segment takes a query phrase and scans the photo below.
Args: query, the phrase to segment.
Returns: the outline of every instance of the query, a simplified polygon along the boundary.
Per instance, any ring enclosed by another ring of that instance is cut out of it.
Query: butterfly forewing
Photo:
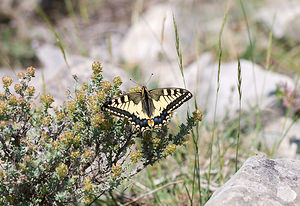
[[[177,88],[164,88],[160,89],[156,89],[150,90],[150,93],[153,99],[153,101],[155,108],[155,112],[153,116],[158,116],[162,114],[165,111],[169,114],[174,110],[180,106],[186,101],[190,99],[192,95],[188,90]]]

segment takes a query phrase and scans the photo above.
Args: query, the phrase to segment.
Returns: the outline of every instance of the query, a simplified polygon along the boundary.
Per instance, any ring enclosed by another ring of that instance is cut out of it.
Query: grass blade
[[[238,57],[238,83],[237,88],[238,86],[239,102],[239,108],[238,125],[236,143],[236,151],[235,168],[235,172],[239,171],[238,170],[238,156],[240,140],[240,130],[241,114],[241,105],[242,93],[241,88],[242,82],[241,69],[240,60]]]
[[[37,7],[36,5],[36,10],[37,12],[41,17],[46,24],[49,28],[55,37],[58,45],[63,55],[64,60],[66,64],[68,67],[69,69],[69,65],[67,59],[65,50],[61,38],[55,30],[53,26],[45,13],[42,8],[38,5]]]
[[[246,24],[248,36],[250,47],[250,57],[252,64],[252,70],[254,85],[256,100],[256,105],[258,112],[257,110],[256,126],[255,133],[257,137],[259,131],[261,127],[261,111],[259,103],[257,88],[256,81],[255,73],[254,68],[254,57],[253,52],[254,50],[253,41],[252,41],[250,29],[246,12],[245,6],[244,5],[243,0],[240,0],[240,4],[242,9],[243,14]]]
[[[177,26],[174,15],[173,13],[173,22],[175,34],[175,38],[176,48],[177,55],[179,59],[179,66],[183,80],[185,88],[186,88],[186,84],[184,76],[183,67],[182,52],[181,54],[180,44],[178,32]]]
[[[220,74],[221,66],[222,52],[222,48],[221,39],[226,21],[227,19],[228,9],[227,7],[224,15],[222,24],[221,29],[219,33],[218,45],[219,53],[218,64],[217,83],[217,87],[215,104],[214,111],[213,123],[213,127],[212,131],[211,140],[209,148],[209,159],[208,178],[208,189],[210,184],[211,179],[212,161],[213,150],[213,146],[215,137],[216,119],[216,113],[218,101],[218,97],[220,86]]]
[[[68,12],[74,25],[75,29],[75,33],[76,39],[75,43],[78,50],[82,56],[87,56],[87,52],[84,48],[83,44],[80,38],[79,29],[78,22],[77,24],[75,12],[72,4],[71,0],[65,0],[65,4]]]

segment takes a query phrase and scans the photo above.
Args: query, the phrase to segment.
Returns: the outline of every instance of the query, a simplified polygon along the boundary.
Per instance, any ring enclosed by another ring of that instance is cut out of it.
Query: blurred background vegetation
[[[48,22],[54,28],[56,33],[61,37],[64,49],[74,54],[86,56],[90,55],[90,48],[95,44],[99,44],[106,42],[108,48],[110,37],[117,34],[120,38],[124,36],[132,24],[136,22],[142,13],[150,7],[157,4],[169,2],[161,0],[152,0],[148,1],[138,0],[134,1],[124,0],[109,1],[103,0],[31,0],[26,2],[14,0],[4,0],[0,7],[0,28],[1,32],[0,39],[1,53],[0,66],[24,67],[24,65],[40,66],[35,53],[35,48],[44,43],[56,44],[56,38],[49,28]],[[263,7],[268,1],[260,1],[256,0],[249,2],[239,3],[243,1],[227,1],[215,0],[211,1],[201,0],[190,0],[185,4],[189,5],[191,10],[196,10],[200,7],[207,8],[208,12],[200,14],[194,18],[215,19],[223,16],[226,6],[230,3],[230,9],[224,36],[223,55],[222,59],[226,61],[231,60],[235,60],[237,52],[244,59],[252,60],[256,63],[264,66],[266,63],[267,44],[269,37],[269,30],[264,25],[257,23],[253,17],[259,8]],[[299,63],[299,56],[298,47],[294,48],[295,41],[287,36],[279,39],[273,39],[272,46],[272,56],[270,60],[272,70],[292,75],[296,71]],[[216,51],[218,32],[213,35],[207,34],[202,34],[198,38],[198,49],[200,53],[207,51]],[[195,57],[185,53],[185,64],[190,63]],[[217,24],[208,26],[220,28],[220,22],[214,22]],[[194,25],[195,31],[201,27],[201,25]],[[248,34],[252,35],[250,45]],[[180,4],[180,1],[174,1],[174,4]],[[193,22],[184,22],[187,24],[193,24],[196,20]]]

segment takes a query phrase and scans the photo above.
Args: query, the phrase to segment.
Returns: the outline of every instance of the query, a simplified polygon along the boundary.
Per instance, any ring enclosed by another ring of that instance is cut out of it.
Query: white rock
[[[126,35],[125,38],[121,44],[121,55],[124,60],[129,63],[134,64],[146,65],[158,61],[161,53],[165,52],[172,61],[177,57],[175,45],[175,39],[173,23],[172,16],[172,7],[167,4],[160,4],[152,7],[141,17],[139,21],[132,26]],[[163,27],[164,31],[163,41],[161,41],[161,36]]]
[[[221,8],[223,4],[213,2],[205,3],[196,3],[193,1],[172,1],[172,3],[162,3],[151,6],[138,20],[129,30],[122,41],[120,54],[125,62],[132,64],[137,64],[142,67],[144,71],[156,68],[152,66],[162,62],[173,64],[179,61],[176,50],[176,44],[173,19],[173,15],[176,22],[180,45],[180,50],[182,54],[184,65],[192,60],[196,59],[197,55],[202,52],[201,47],[202,41],[215,41],[218,37],[219,32],[223,21],[223,12],[216,12],[216,8]]]
[[[295,137],[299,138],[300,124],[299,122],[293,123],[292,119],[283,117],[268,121],[272,121],[270,124],[263,128],[263,131],[259,134],[259,138],[262,142],[263,150],[267,149],[270,153],[274,147],[277,147],[278,149],[275,150],[275,153],[276,157],[295,158],[296,158],[297,148],[297,144],[292,141]],[[280,143],[279,147],[277,145]]]
[[[40,72],[38,71],[34,80],[37,81],[36,86],[38,91],[42,92],[45,85],[46,92],[54,96],[55,102],[56,104],[60,104],[66,100],[66,91],[69,89],[72,93],[74,86],[75,82],[72,75],[76,75],[81,83],[88,80],[92,72],[91,65],[92,67],[93,60],[79,56],[71,55],[66,54],[67,60],[69,66],[68,67],[59,48],[53,46],[45,45],[37,49],[37,55],[43,66]],[[105,62],[102,62],[103,66],[103,75],[106,80],[112,81],[115,76],[121,76],[123,81],[124,82],[129,80],[128,74],[123,70],[115,66]],[[122,89],[126,89],[128,87],[122,87]]]
[[[255,155],[257,156],[250,157],[233,177],[215,192],[205,206],[242,206],[240,205],[256,206],[279,205],[277,206],[292,205],[300,205],[300,177],[299,179],[300,171],[300,160],[284,159],[274,159],[276,160],[268,159],[261,155]]]
[[[47,42],[49,47],[50,45],[48,44],[57,44],[56,39],[51,30],[45,25],[34,25],[36,26],[32,26],[31,30],[30,28],[30,33],[28,34],[32,40],[32,47],[34,48],[38,47],[40,43],[38,42]]]
[[[300,41],[300,23],[299,19],[300,15],[300,7],[299,0],[292,0],[288,1],[282,0],[275,1],[269,1],[268,5],[260,10],[256,16],[256,19],[261,22],[269,28],[269,31],[272,27],[273,22],[273,35],[278,38],[288,37],[296,41]],[[274,18],[275,15],[275,20]]]
[[[261,109],[266,107],[273,101],[275,97],[268,95],[272,92],[274,92],[278,83],[283,82],[292,87],[293,81],[288,77],[274,72],[266,71],[258,65],[252,63],[246,60],[241,60],[242,92],[242,109],[246,111],[250,111],[250,107],[259,104]],[[188,86],[194,94],[201,109],[207,111],[206,118],[211,121],[214,113],[214,109],[216,102],[217,82],[218,64],[209,65],[206,67],[197,67],[197,64],[191,64],[185,71],[185,75],[187,80]],[[231,115],[235,115],[239,107],[239,97],[237,89],[238,75],[238,61],[233,62],[223,63],[222,62],[220,72],[220,86],[216,111],[217,117],[223,117],[227,114]]]
[[[52,70],[52,71],[65,65],[66,65],[63,54],[59,48],[55,46],[49,44],[45,44],[37,48],[36,49],[36,54],[38,58],[41,62],[43,66],[43,68],[47,69]],[[68,59],[68,56],[66,56],[66,59]]]

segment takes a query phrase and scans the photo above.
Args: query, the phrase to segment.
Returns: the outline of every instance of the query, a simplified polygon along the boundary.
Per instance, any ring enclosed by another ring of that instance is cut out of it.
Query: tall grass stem
[[[241,108],[242,92],[242,80],[241,69],[240,60],[238,57],[238,83],[237,88],[238,86],[239,102],[239,107],[238,124],[238,128],[236,142],[236,151],[235,168],[235,172],[239,171],[238,170],[238,156],[240,141],[240,132],[241,126],[240,128],[241,116]]]
[[[253,83],[255,91],[256,101],[257,113],[256,124],[255,133],[257,137],[259,131],[261,127],[261,111],[259,103],[257,86],[256,83],[256,78],[255,74],[254,65],[255,62],[253,52],[254,50],[253,43],[251,35],[250,28],[247,16],[246,10],[244,5],[243,0],[240,0],[240,3],[245,21],[247,29],[248,36],[250,47],[250,58],[252,63],[252,67]]]
[[[227,19],[228,9],[227,7],[224,15],[222,24],[221,29],[219,33],[218,46],[219,51],[218,64],[217,83],[217,87],[215,103],[213,121],[213,126],[210,144],[209,149],[209,159],[208,178],[208,189],[210,184],[211,179],[212,161],[213,152],[213,148],[215,136],[216,120],[216,114],[218,101],[218,97],[220,88],[220,72],[221,68],[222,52],[222,47],[221,40],[225,24]]]
[[[40,6],[36,6],[36,10],[38,14],[46,24],[48,26],[52,33],[55,37],[58,45],[63,55],[64,60],[68,68],[70,68],[70,67],[67,60],[66,53],[64,47],[65,47],[63,43],[62,39],[58,33],[56,31],[54,27],[43,10]]]

